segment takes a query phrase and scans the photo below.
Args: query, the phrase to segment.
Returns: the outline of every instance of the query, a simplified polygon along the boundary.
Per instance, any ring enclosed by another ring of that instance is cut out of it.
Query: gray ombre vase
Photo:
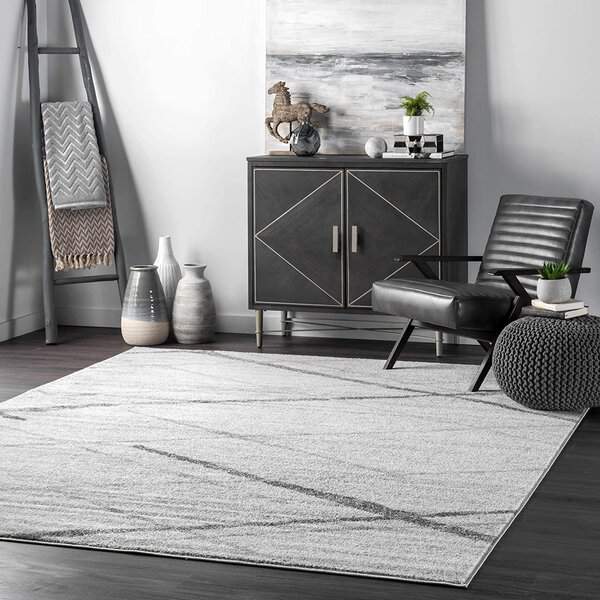
[[[207,265],[189,264],[183,264],[183,277],[178,283],[173,306],[173,332],[178,342],[182,344],[196,344],[209,342],[213,340],[216,326],[216,312],[210,282],[203,276]]]
[[[130,274],[123,302],[121,322],[121,329],[123,338],[127,344],[135,346],[150,346],[164,343],[167,339],[169,334],[169,318],[163,289],[157,271],[157,267],[153,265],[138,265],[130,267]]]

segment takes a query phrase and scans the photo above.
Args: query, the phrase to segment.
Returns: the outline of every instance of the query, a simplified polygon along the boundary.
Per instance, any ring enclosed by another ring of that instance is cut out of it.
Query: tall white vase
[[[158,253],[154,265],[158,267],[158,275],[164,291],[169,317],[172,313],[172,309],[177,285],[182,276],[180,267],[174,255],[170,236],[161,236],[159,239]]]

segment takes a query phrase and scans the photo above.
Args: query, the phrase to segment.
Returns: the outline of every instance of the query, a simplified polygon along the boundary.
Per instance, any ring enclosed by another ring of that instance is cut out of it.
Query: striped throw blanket
[[[109,183],[109,176],[106,162],[102,158],[103,174],[103,189],[107,202],[105,207],[80,210],[57,210],[54,205],[50,183],[48,164],[44,163],[48,212],[48,222],[51,245],[56,271],[74,269],[89,268],[100,265],[110,265],[114,251],[114,234]]]

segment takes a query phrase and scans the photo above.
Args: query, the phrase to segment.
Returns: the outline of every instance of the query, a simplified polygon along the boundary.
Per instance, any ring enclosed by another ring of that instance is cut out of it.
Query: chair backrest
[[[497,212],[490,233],[476,282],[501,287],[507,287],[502,278],[488,274],[490,270],[505,268],[537,268],[542,266],[544,262],[565,262],[574,268],[582,265],[589,230],[594,206],[583,199],[519,195],[503,195],[500,200]],[[535,297],[537,276],[519,278],[527,291]],[[579,275],[570,275],[574,296],[578,285]]]

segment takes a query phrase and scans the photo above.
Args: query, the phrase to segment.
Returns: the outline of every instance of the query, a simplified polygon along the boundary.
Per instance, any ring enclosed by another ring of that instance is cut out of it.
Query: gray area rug
[[[300,356],[161,349],[134,349],[0,404],[0,536],[4,538],[157,553],[466,586],[534,490],[584,415],[543,413],[525,409],[493,389],[473,395],[463,392],[476,367],[402,362],[394,371],[382,371],[381,361]]]

